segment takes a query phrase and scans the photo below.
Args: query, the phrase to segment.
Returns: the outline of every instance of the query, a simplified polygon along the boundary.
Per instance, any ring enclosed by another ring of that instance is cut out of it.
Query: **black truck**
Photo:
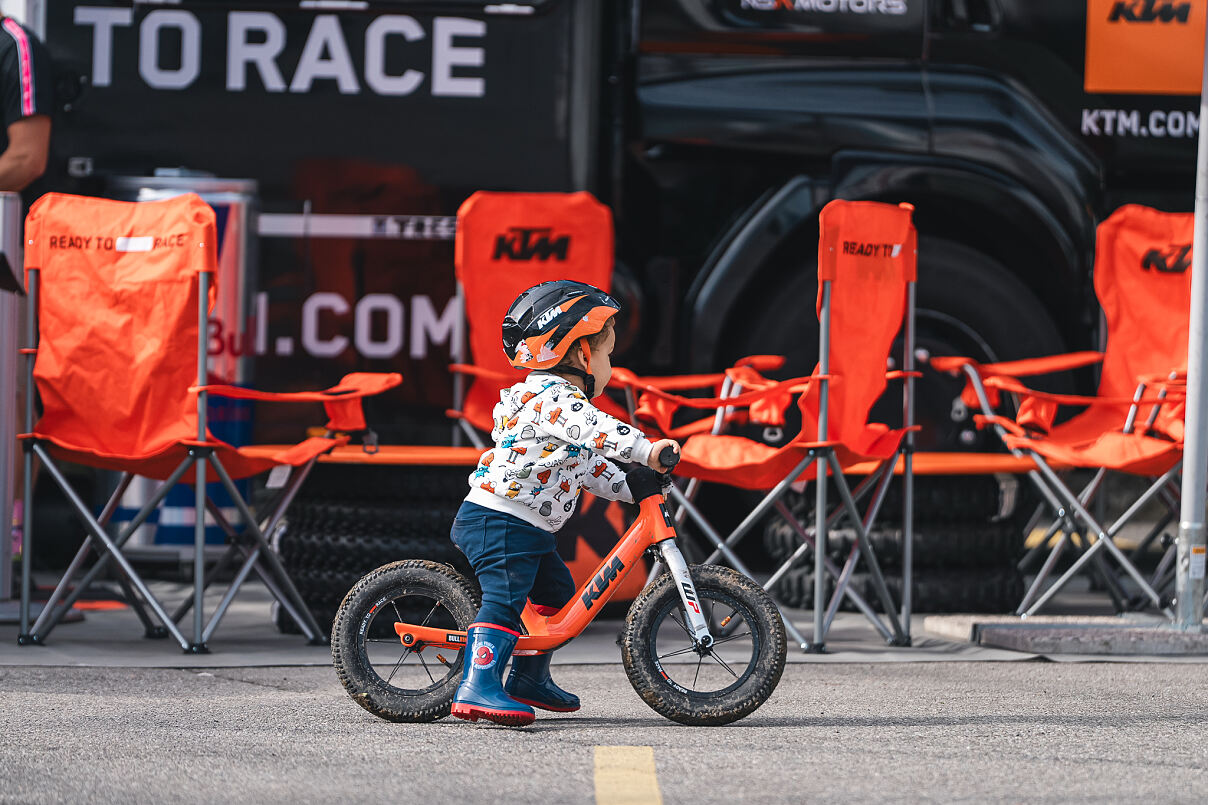
[[[473,190],[591,191],[614,210],[617,239],[616,291],[628,311],[617,342],[622,365],[660,373],[716,369],[747,353],[784,353],[788,372],[808,372],[816,357],[813,266],[819,209],[832,198],[911,202],[919,232],[918,343],[923,352],[1002,360],[1098,346],[1098,315],[1090,282],[1096,224],[1122,203],[1137,202],[1172,211],[1191,209],[1205,7],[1176,0],[539,0],[491,3],[434,0],[58,1],[31,4],[31,15],[52,53],[58,99],[50,183],[57,190],[106,195],[117,177],[146,176],[166,167],[255,181],[261,214],[252,321],[225,323],[228,330],[264,336],[216,340],[215,350],[240,350],[260,388],[314,387],[353,369],[402,371],[405,385],[372,410],[385,441],[447,443],[451,380],[446,367],[458,333],[451,241],[456,208]],[[919,386],[920,448],[976,451],[993,446],[973,425],[954,379],[929,373]],[[985,493],[931,491],[941,521],[954,507],[988,529],[1009,514],[1005,483],[989,482]],[[1014,591],[1009,559],[1019,537],[989,567],[957,573],[983,590],[990,575]],[[350,481],[346,474],[327,488],[397,496],[398,482]],[[285,413],[256,418],[257,437],[283,441],[291,424]],[[330,528],[337,500],[324,500],[315,529]],[[388,535],[398,512],[381,511],[377,530]],[[311,540],[320,567],[328,542]],[[356,533],[340,537],[355,552]]]

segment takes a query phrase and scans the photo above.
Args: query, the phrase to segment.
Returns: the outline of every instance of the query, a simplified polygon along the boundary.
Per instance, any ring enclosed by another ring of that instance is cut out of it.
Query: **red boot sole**
[[[452,706],[451,714],[455,717],[473,722],[483,719],[504,726],[526,726],[532,723],[536,719],[533,714],[515,711],[510,711],[479,707],[474,705],[456,703]]]

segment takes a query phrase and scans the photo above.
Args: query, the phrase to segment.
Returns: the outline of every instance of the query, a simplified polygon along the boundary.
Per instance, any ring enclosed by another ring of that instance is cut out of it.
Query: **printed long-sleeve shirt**
[[[573,515],[582,487],[603,498],[633,502],[624,472],[612,459],[646,464],[653,445],[640,430],[596,409],[578,388],[557,375],[539,371],[531,373],[524,381],[501,391],[501,401],[493,408],[494,426],[491,436],[496,446],[484,452],[469,479],[471,489],[466,500],[491,509],[507,513],[554,533]]]

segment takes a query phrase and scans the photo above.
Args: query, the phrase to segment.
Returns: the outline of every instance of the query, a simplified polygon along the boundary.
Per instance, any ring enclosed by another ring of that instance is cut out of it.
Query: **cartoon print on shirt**
[[[516,446],[517,435],[510,435],[501,442],[500,447],[510,450],[509,451],[508,463],[515,463],[517,458],[527,453],[527,447],[520,446]]]
[[[497,429],[492,435],[496,446],[485,453],[468,477],[482,505],[484,492],[502,504],[520,507],[526,518],[545,528],[556,530],[576,508],[582,487],[607,499],[630,500],[623,470],[608,461],[635,456],[642,460],[650,445],[640,430],[599,411],[568,383],[535,372],[524,381],[502,392],[493,414]],[[516,511],[503,507],[500,511]]]
[[[608,434],[604,432],[600,432],[594,438],[593,443],[596,448],[603,451],[614,449],[618,446],[618,442],[608,440]]]

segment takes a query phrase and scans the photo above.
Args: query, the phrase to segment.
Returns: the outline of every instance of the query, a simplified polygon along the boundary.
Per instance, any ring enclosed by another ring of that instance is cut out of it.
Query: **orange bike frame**
[[[581,634],[619,587],[621,581],[637,564],[643,553],[651,546],[674,540],[676,534],[662,495],[656,494],[640,501],[638,517],[621,540],[569,603],[552,616],[546,617],[537,613],[528,601],[521,617],[526,634],[520,636],[513,655],[539,654],[554,650]],[[679,584],[679,591],[688,612],[689,627],[697,638],[707,645],[711,642],[686,565],[674,543],[669,542],[670,550],[664,549],[664,560]],[[404,646],[418,650],[428,646],[459,650],[466,645],[466,632],[395,622],[395,630]]]

